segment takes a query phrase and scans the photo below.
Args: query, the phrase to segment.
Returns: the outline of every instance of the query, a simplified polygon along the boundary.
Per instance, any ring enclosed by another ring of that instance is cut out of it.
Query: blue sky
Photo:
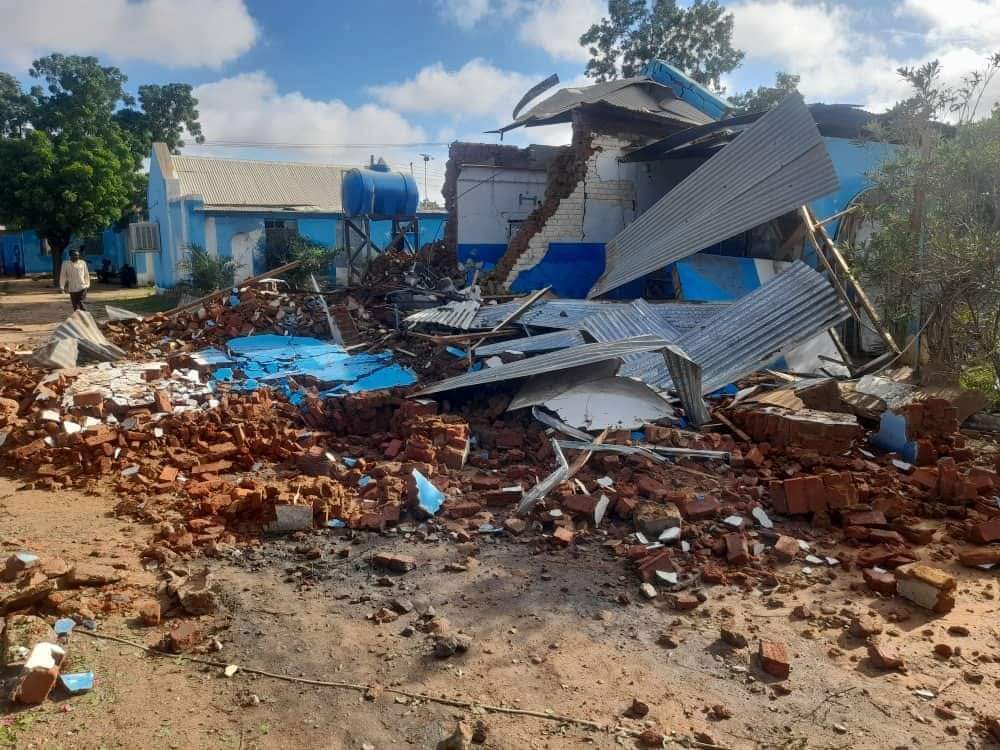
[[[586,54],[575,41],[607,8],[604,0],[292,0],[0,0],[0,68],[23,78],[32,58],[53,51],[93,54],[124,69],[133,87],[145,82],[185,81],[195,85],[208,144],[186,150],[191,153],[359,164],[374,152],[401,169],[412,163],[423,178],[421,152],[433,155],[427,171],[431,197],[437,199],[449,140],[495,140],[484,132],[505,122],[520,95],[535,82],[555,71],[565,84],[581,84]],[[981,65],[985,56],[1000,46],[1000,0],[832,0],[826,3],[791,0],[741,0],[725,3],[735,16],[735,44],[747,53],[744,65],[724,80],[729,93],[770,82],[778,69],[800,74],[807,99],[857,103],[878,111],[906,93],[894,68],[938,57],[951,81]],[[514,144],[567,142],[569,129],[560,126],[516,131],[506,137]],[[986,99],[992,104],[1000,97],[996,86]]]

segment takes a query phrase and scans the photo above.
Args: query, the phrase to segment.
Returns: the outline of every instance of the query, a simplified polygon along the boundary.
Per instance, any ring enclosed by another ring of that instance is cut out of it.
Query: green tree
[[[19,135],[27,122],[30,99],[22,90],[16,78],[8,73],[0,72],[0,138]]]
[[[87,236],[102,230],[120,217],[132,194],[131,185],[137,174],[134,157],[120,133],[113,131],[98,136],[69,131],[53,135],[41,130],[29,130],[25,137],[0,140],[0,216],[13,225],[34,228],[48,243],[52,253],[54,280],[57,284],[62,254],[73,236]]]
[[[608,15],[581,36],[580,43],[587,48],[590,55],[585,74],[599,82],[638,75],[646,63],[654,59],[661,59],[679,67],[700,84],[719,89],[721,76],[737,68],[745,55],[732,47],[733,17],[717,0],[693,0],[688,7],[681,7],[673,0],[608,0]]]
[[[154,142],[164,142],[173,154],[186,144],[181,138],[185,129],[198,144],[205,141],[198,118],[197,99],[193,96],[191,84],[172,83],[164,85],[143,85],[138,88],[138,99],[141,109],[124,108],[115,113],[115,120],[136,142],[134,147],[144,155],[148,155]]]
[[[115,66],[102,66],[95,57],[54,54],[35,60],[28,74],[39,81],[26,95],[12,76],[0,76],[0,222],[37,230],[52,250],[54,284],[58,278],[62,255],[72,237],[86,236],[138,215],[144,202],[145,175],[141,171],[142,160],[148,155],[153,140],[164,140],[174,151],[184,144],[180,137],[185,128],[199,143],[203,139],[191,87],[183,83],[140,87],[138,101],[126,91],[127,76]]]
[[[788,94],[798,92],[798,86],[800,82],[800,76],[782,72],[776,72],[774,86],[763,86],[728,97],[735,114],[747,114],[768,111],[778,105]]]
[[[995,397],[1000,379],[1000,112],[984,120],[977,120],[982,93],[1000,69],[1000,55],[990,58],[986,69],[966,77],[958,89],[941,84],[938,62],[898,70],[912,88],[914,94],[891,109],[879,134],[903,145],[896,158],[884,164],[871,176],[877,197],[865,209],[879,230],[865,247],[852,249],[853,258],[867,280],[880,291],[886,319],[903,335],[922,329],[921,358],[927,362],[924,379],[954,381],[985,372],[990,375],[976,383],[992,383]],[[956,127],[945,127],[937,121],[948,114],[959,121]]]

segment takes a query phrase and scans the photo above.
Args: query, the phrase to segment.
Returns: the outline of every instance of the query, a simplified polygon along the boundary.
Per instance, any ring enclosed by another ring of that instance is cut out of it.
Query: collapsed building
[[[823,269],[799,211],[804,205],[825,221],[825,231],[838,243],[853,243],[863,222],[843,220],[840,215],[858,203],[867,189],[866,174],[895,152],[896,145],[864,139],[875,116],[850,106],[810,105],[788,101],[771,115],[726,116],[728,104],[664,63],[653,62],[641,77],[558,91],[498,130],[503,133],[522,127],[569,123],[573,141],[566,147],[452,144],[444,191],[450,220],[446,237],[461,262],[487,272],[485,284],[493,292],[526,292],[546,286],[559,297],[726,302],[746,294],[798,259]],[[885,342],[863,327],[844,333],[851,340],[863,338],[867,351],[884,352]],[[648,244],[653,235],[671,248],[659,253]],[[721,184],[732,188],[726,195],[718,192]],[[620,275],[623,264],[637,270]],[[835,354],[829,346],[822,347],[826,356]]]

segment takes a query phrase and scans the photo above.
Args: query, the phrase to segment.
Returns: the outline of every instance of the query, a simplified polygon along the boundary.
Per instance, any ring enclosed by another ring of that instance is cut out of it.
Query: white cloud
[[[962,43],[985,45],[989,47],[995,47],[1000,39],[1000,2],[995,0],[904,0],[897,9],[897,14],[911,17],[927,24],[927,37],[931,42]]]
[[[216,67],[245,53],[256,41],[259,31],[243,0],[99,0],[95,3],[76,0],[7,0],[3,5],[0,26],[0,60],[25,68],[34,58],[49,52],[94,54],[117,60],[142,60],[172,67]]]
[[[607,5],[601,0],[537,0],[527,5],[525,19],[518,25],[518,39],[524,43],[542,49],[554,59],[581,63],[589,58],[588,50],[579,43],[580,36],[607,13]]]
[[[437,0],[439,16],[467,31],[483,24],[516,24],[517,37],[520,42],[542,50],[555,60],[580,62],[588,59],[587,51],[579,43],[580,36],[607,13],[607,3],[603,0]]]
[[[501,69],[480,58],[475,58],[456,70],[448,70],[440,63],[424,67],[411,79],[397,83],[369,87],[368,91],[380,102],[399,111],[423,114],[440,114],[452,119],[487,116],[499,120],[509,118],[510,111],[523,94],[545,76],[530,76]]]
[[[438,0],[438,11],[442,18],[448,20],[465,29],[470,29],[490,14],[491,8],[490,0]]]
[[[429,138],[423,129],[410,123],[397,112],[373,103],[352,107],[337,99],[325,100],[310,99],[299,92],[280,92],[275,82],[263,72],[257,71],[219,80],[195,87],[194,94],[199,100],[200,119],[207,141],[203,147],[189,142],[183,153],[239,158],[264,158],[361,166],[368,161],[369,154],[384,157],[393,169],[408,170],[411,161],[422,182],[423,175],[420,152],[429,152],[441,163],[446,159],[447,148],[422,146]],[[441,187],[428,178],[433,197]],[[220,142],[239,145],[230,149],[211,145]],[[310,144],[310,148],[295,148],[284,144]]]
[[[780,70],[801,75],[800,91],[809,99],[862,104],[879,109],[897,100],[905,91],[905,85],[894,71],[902,62],[889,57],[881,38],[868,32],[865,16],[844,5],[829,3],[802,4],[791,0],[749,0],[730,7],[735,16],[734,46],[745,51],[747,64],[771,64],[775,71]]]

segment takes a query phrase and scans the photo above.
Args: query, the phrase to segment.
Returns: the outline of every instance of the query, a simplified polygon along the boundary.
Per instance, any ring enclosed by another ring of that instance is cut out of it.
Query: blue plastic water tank
[[[410,217],[415,215],[419,199],[417,184],[412,175],[400,172],[387,172],[368,169],[352,169],[345,173],[342,182],[342,202],[344,213],[349,217],[368,216],[380,218],[391,218]]]

